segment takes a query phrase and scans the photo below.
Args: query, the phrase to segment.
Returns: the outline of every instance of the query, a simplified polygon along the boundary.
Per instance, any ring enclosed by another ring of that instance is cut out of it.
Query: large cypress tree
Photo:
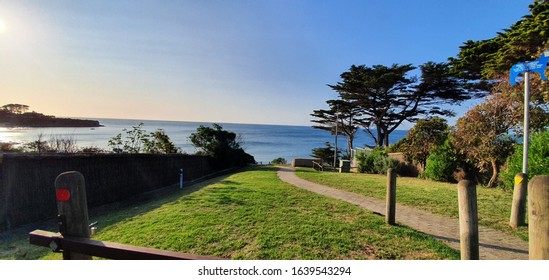
[[[421,74],[420,78],[410,77],[409,72],[417,68],[410,64],[400,65],[394,64],[390,67],[379,65],[368,67],[364,65],[357,66],[352,65],[349,70],[340,75],[342,81],[328,86],[339,93],[340,99],[346,101],[361,114],[361,123],[367,132],[374,140],[377,146],[389,146],[389,135],[402,124],[405,120],[413,122],[420,118],[434,115],[453,116],[453,111],[442,108],[443,104],[455,104],[473,97],[465,91],[459,80],[450,74],[448,64],[429,62],[420,66]]]

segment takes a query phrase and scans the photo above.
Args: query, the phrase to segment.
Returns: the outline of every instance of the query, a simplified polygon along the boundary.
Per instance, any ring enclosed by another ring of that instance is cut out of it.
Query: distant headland
[[[29,106],[20,104],[8,104],[0,107],[0,127],[98,127],[103,126],[96,120],[88,120],[65,118],[59,118],[32,111],[33,112],[26,112],[29,110]]]

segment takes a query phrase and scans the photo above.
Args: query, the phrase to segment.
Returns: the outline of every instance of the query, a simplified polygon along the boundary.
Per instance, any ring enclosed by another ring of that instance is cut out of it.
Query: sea
[[[103,127],[90,128],[68,127],[60,128],[26,128],[22,127],[12,128],[0,127],[0,142],[22,144],[37,140],[41,133],[44,140],[55,138],[72,138],[80,148],[92,146],[108,150],[108,141],[119,133],[125,128],[130,129],[140,123],[144,123],[143,128],[148,132],[152,132],[162,128],[174,144],[185,152],[191,154],[197,151],[187,138],[201,125],[210,127],[213,123],[201,122],[142,120],[116,119],[102,119],[97,119]],[[283,158],[290,162],[294,158],[310,157],[313,148],[324,147],[326,142],[330,142],[333,146],[336,138],[328,132],[307,126],[273,125],[252,124],[218,123],[223,129],[241,135],[242,139],[242,146],[246,152],[254,156],[256,162],[265,164],[279,157]],[[354,148],[360,148],[374,145],[373,139],[367,135],[363,128],[355,134]],[[407,130],[395,130],[390,136],[389,143],[395,143],[407,134]],[[346,149],[346,139],[342,136],[338,136],[338,147]]]

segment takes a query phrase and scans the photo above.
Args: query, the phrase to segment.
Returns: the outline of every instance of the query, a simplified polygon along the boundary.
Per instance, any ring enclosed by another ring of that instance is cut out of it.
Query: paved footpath
[[[396,213],[396,221],[401,224],[405,225],[432,236],[442,241],[452,248],[459,250],[459,220],[455,218],[445,217],[411,207],[397,204]],[[480,258],[484,260],[511,260],[528,259],[528,243],[518,238],[484,226],[479,226]],[[359,206],[367,210],[383,215],[385,211],[385,201],[321,185],[299,178],[291,168],[280,168],[277,174],[281,180],[301,188],[326,196],[339,199]]]

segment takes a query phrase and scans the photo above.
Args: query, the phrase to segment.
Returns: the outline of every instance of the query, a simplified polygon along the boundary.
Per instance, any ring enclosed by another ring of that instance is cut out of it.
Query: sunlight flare
[[[7,27],[3,19],[1,17],[0,20],[0,33],[5,33],[7,31]]]

